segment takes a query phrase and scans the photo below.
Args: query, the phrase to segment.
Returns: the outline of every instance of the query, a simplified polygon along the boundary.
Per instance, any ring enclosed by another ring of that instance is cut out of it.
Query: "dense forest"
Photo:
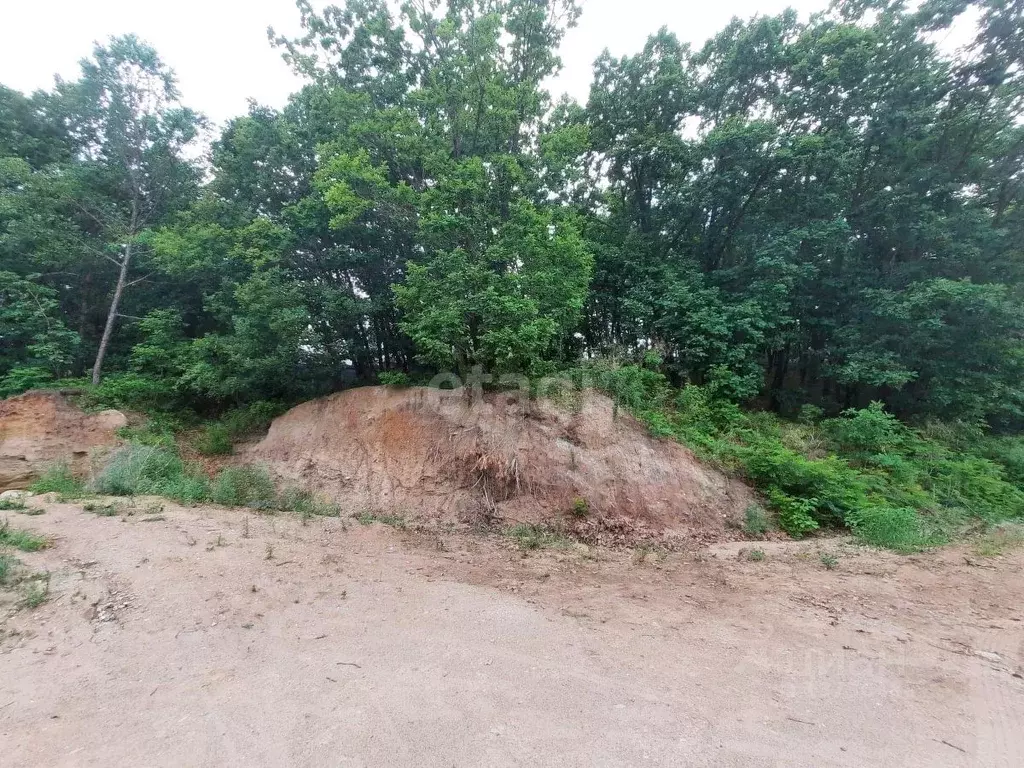
[[[803,23],[795,12],[734,22],[698,49],[662,28],[635,55],[597,59],[587,104],[556,98],[545,87],[559,70],[558,46],[581,12],[574,0],[413,0],[397,8],[383,0],[356,0],[320,11],[299,0],[303,36],[269,38],[306,83],[280,111],[255,104],[215,136],[204,117],[182,105],[172,72],[149,46],[130,35],[97,45],[76,79],[28,96],[0,86],[0,395],[83,379],[97,400],[146,411],[189,412],[206,418],[256,402],[294,402],[358,383],[425,381],[440,370],[539,375],[590,368],[659,434],[677,437],[761,486],[790,533],[841,522],[897,545],[930,540],[950,516],[990,521],[1024,514],[1024,450],[1012,435],[1024,427],[1024,4],[1016,0],[846,0]],[[946,44],[953,29],[971,32],[956,51]]]

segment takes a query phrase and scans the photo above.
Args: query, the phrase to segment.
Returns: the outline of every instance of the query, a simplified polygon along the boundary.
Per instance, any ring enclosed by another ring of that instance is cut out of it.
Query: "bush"
[[[265,468],[252,465],[244,465],[236,467],[227,467],[220,472],[212,484],[211,497],[215,503],[227,506],[245,506],[262,510],[274,510],[279,508],[276,490],[273,481]]]
[[[794,538],[801,538],[819,528],[819,524],[812,514],[818,504],[818,500],[813,498],[797,498],[789,495],[777,489],[769,489],[768,496],[772,504],[778,512],[778,520],[781,528]]]
[[[398,371],[385,371],[378,374],[378,380],[380,384],[391,387],[400,388],[409,387],[411,382],[410,377],[406,373]]]
[[[745,508],[743,529],[747,535],[757,537],[763,536],[769,530],[769,521],[767,515],[760,505],[756,504],[750,504]]]

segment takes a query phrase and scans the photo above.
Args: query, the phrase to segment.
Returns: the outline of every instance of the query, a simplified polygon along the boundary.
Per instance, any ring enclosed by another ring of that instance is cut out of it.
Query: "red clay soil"
[[[117,410],[110,410],[89,414],[70,404],[64,396],[54,391],[31,391],[19,396],[0,401],[0,491],[15,488],[25,488],[56,461],[67,461],[77,475],[86,475],[91,471],[93,459],[117,442],[116,431],[127,424],[127,418]]]
[[[473,524],[483,522],[561,523],[582,538],[604,544],[648,538],[664,541],[712,541],[735,537],[729,528],[739,522],[753,495],[746,486],[699,462],[690,451],[675,442],[658,440],[604,396],[588,391],[566,406],[503,395],[488,395],[473,402],[460,393],[433,389],[369,387],[345,391],[300,405],[274,421],[265,439],[243,450],[244,460],[264,463],[280,478],[312,488],[341,503],[345,510],[400,514],[412,521]]]

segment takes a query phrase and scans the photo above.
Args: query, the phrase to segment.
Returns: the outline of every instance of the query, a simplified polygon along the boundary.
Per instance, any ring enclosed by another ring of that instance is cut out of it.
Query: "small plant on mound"
[[[753,549],[747,553],[747,560],[754,562],[760,562],[766,560],[766,555],[764,551],[759,549]]]
[[[65,462],[58,462],[51,465],[40,478],[33,483],[29,489],[34,493],[45,493],[54,492],[65,498],[76,498],[82,495],[84,491],[84,484],[74,476],[69,465]]]
[[[252,465],[244,465],[235,467],[227,467],[220,472],[212,484],[211,497],[215,503],[227,506],[248,507],[264,511],[273,511],[279,508],[274,482],[265,468]]]
[[[832,553],[824,552],[820,554],[820,561],[827,570],[833,570],[837,568],[839,563],[838,558]]]
[[[590,513],[590,505],[586,498],[581,497],[577,497],[573,500],[572,509],[572,515],[577,518],[586,518]]]

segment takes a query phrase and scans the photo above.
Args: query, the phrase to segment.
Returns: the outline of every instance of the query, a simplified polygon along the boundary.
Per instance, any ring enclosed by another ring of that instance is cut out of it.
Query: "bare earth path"
[[[7,618],[0,641],[0,762],[5,766],[470,766],[531,765],[816,766],[1024,766],[1024,621],[1024,557],[1019,551],[991,559],[953,549],[907,559],[838,542],[764,545],[765,561],[749,562],[732,546],[659,558],[604,551],[545,551],[524,556],[498,537],[422,534],[335,520],[254,517],[231,510],[166,508],[161,519],[98,517],[76,505],[49,504],[43,517],[10,516],[12,524],[51,535],[52,549],[18,556],[31,568],[52,571],[50,602]],[[822,548],[838,554],[839,568],[828,572],[818,557]]]

